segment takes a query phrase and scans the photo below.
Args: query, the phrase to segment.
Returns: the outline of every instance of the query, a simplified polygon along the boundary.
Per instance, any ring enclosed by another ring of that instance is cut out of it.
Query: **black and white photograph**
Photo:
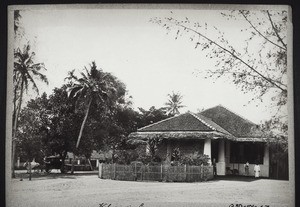
[[[284,5],[132,4],[70,4],[60,5],[8,5],[7,95],[5,171],[6,205],[10,207],[51,207],[56,206],[77,207],[179,207],[184,206],[233,207],[286,207],[295,206],[293,91],[293,37],[292,12],[291,7]]]

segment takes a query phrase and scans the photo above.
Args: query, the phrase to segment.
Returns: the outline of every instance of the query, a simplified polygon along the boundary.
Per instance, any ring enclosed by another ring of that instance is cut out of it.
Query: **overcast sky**
[[[195,112],[199,109],[212,107],[220,104],[256,123],[269,118],[272,110],[267,101],[263,103],[257,102],[248,103],[254,94],[244,94],[229,80],[220,79],[216,81],[212,79],[204,79],[200,72],[214,67],[215,61],[205,57],[205,53],[198,49],[194,49],[194,44],[189,41],[188,36],[182,37],[176,40],[172,34],[166,34],[166,30],[156,24],[150,23],[150,18],[157,17],[169,17],[172,11],[172,16],[182,20],[187,16],[192,21],[206,22],[210,27],[215,26],[225,33],[225,37],[238,48],[244,44],[243,36],[240,30],[245,26],[245,22],[229,20],[222,17],[219,10],[155,9],[80,9],[47,9],[25,10],[21,11],[22,21],[26,36],[31,42],[36,55],[36,62],[44,62],[47,69],[46,74],[49,80],[49,86],[39,84],[40,90],[50,94],[54,87],[60,87],[63,83],[68,71],[75,69],[79,71],[93,61],[106,72],[111,72],[126,84],[128,92],[133,98],[134,108],[141,107],[147,109],[152,106],[162,107],[167,100],[167,94],[173,92],[180,92],[183,96],[183,104],[187,106],[180,112],[190,111]]]

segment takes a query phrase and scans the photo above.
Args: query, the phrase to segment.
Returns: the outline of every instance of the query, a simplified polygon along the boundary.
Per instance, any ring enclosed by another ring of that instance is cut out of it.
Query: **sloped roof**
[[[233,135],[231,134],[220,126],[214,122],[210,119],[200,114],[195,114],[195,116],[196,116],[203,121],[213,128],[213,129],[217,131],[228,135]]]
[[[139,129],[138,128],[138,132],[148,132],[161,131],[159,132],[168,131],[214,131],[214,129],[209,126],[195,116],[190,113],[186,113],[180,115],[169,118],[144,127]]]
[[[247,137],[261,137],[262,135],[258,129],[258,126],[254,123],[246,119],[235,113],[220,105],[210,108],[199,113],[196,115],[201,115],[211,120],[211,121],[216,123],[222,128],[236,137],[240,138]]]
[[[145,139],[153,137],[172,138],[185,138],[183,139],[194,138],[201,139],[208,136],[211,138],[226,138],[231,140],[240,141],[260,141],[265,142],[263,134],[259,129],[258,125],[246,119],[222,106],[219,105],[203,111],[197,114],[190,113],[190,112],[166,119],[144,127],[137,130],[137,132],[134,132],[129,135],[129,138],[136,139]]]

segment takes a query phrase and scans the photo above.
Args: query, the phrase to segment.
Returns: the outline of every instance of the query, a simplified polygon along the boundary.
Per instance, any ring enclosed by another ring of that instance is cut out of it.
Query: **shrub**
[[[138,153],[134,150],[117,150],[115,153],[114,159],[115,163],[120,164],[129,164],[133,161],[136,161],[138,157]]]
[[[203,164],[204,165],[208,165],[209,157],[208,155],[204,155],[200,154],[197,152],[191,155],[185,155],[181,157],[180,156],[179,162],[180,164],[184,164],[191,165],[199,166]]]
[[[140,155],[136,160],[141,162],[146,165],[153,165],[160,164],[162,160],[161,157],[160,157],[157,155],[153,157],[150,155]]]

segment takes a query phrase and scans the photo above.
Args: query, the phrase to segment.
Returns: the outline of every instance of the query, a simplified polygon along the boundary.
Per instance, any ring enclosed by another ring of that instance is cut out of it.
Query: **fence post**
[[[186,182],[187,178],[187,165],[185,163],[184,168],[184,175],[185,179],[184,179]]]
[[[201,181],[203,181],[203,165],[201,165],[200,168],[201,177]]]
[[[137,174],[136,167],[136,163],[135,161],[134,170],[134,181],[137,181]]]
[[[161,163],[161,181],[163,181],[163,165]]]
[[[113,179],[115,180],[116,176],[116,163],[114,163],[113,167],[114,165],[114,175]]]
[[[144,169],[144,165],[142,165],[141,170],[141,179],[143,182],[143,177]]]
[[[98,167],[99,172],[99,176],[97,176],[101,179],[102,179],[103,173],[103,163],[100,163]]]

